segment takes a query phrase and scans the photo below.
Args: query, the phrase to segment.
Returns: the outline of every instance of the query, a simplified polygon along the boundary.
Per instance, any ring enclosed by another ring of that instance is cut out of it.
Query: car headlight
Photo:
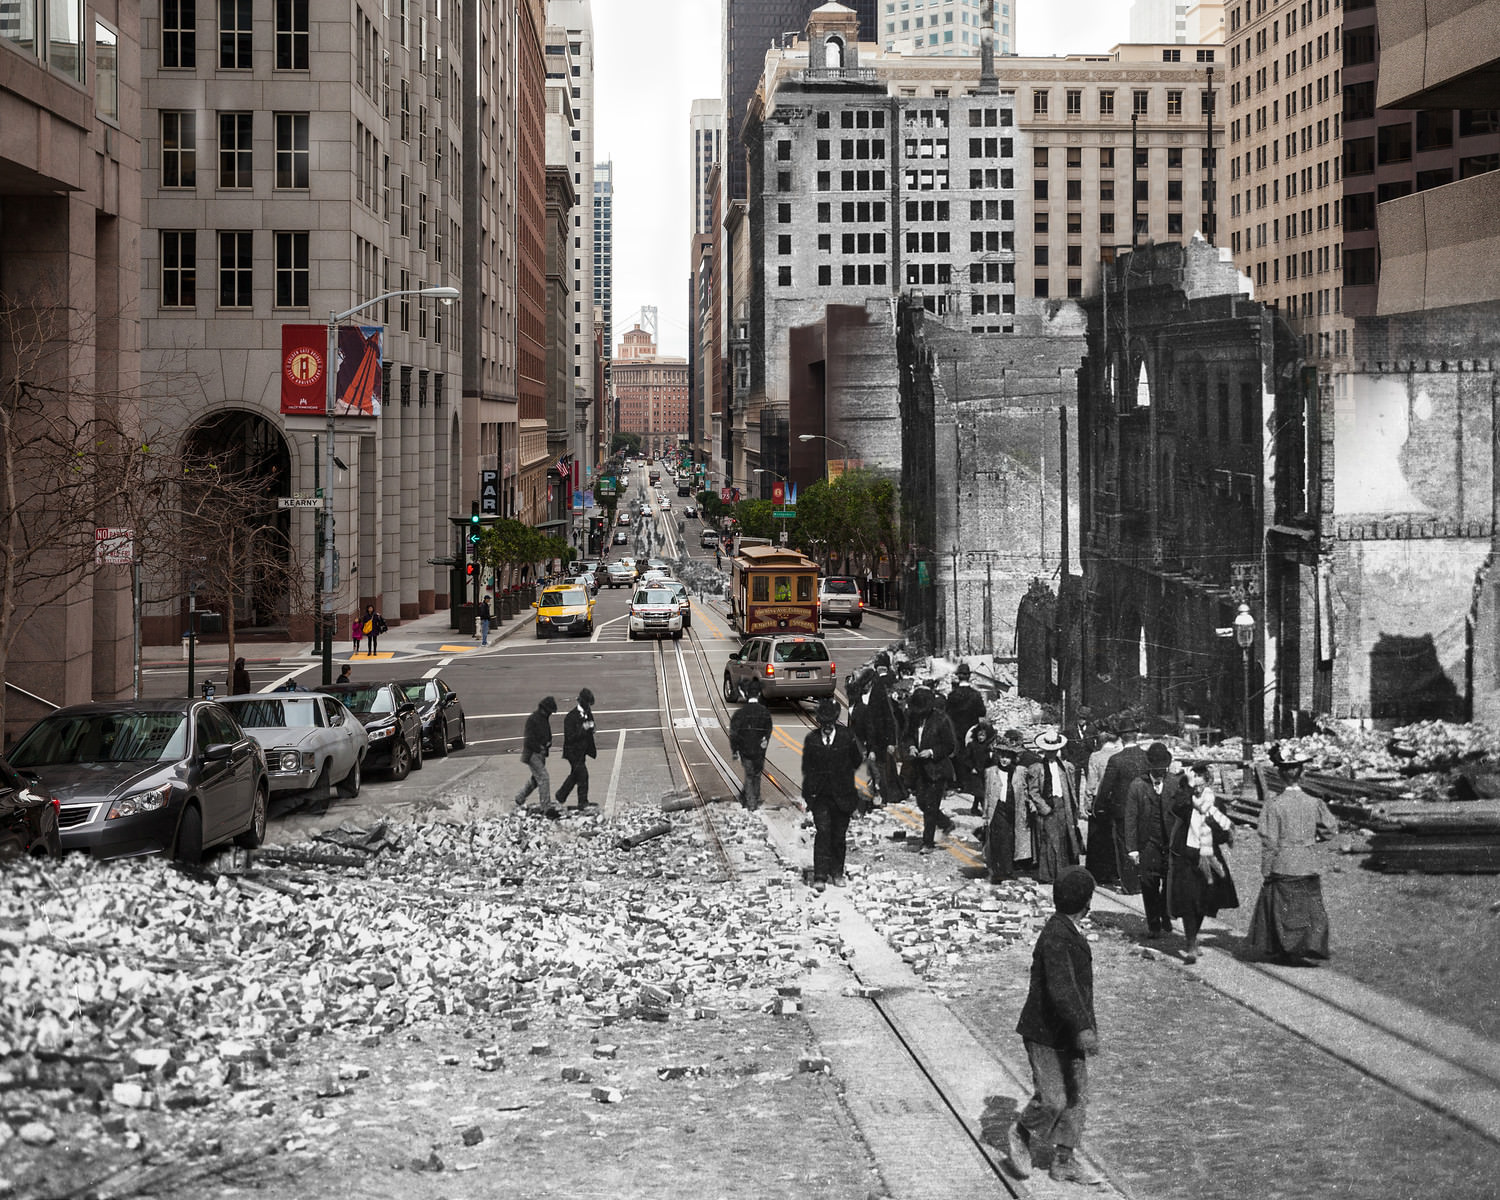
[[[271,750],[267,756],[269,769],[284,771],[296,771],[307,765],[304,760],[311,756],[305,756],[294,750]]]
[[[171,784],[163,784],[157,787],[133,794],[117,801],[112,805],[106,819],[134,816],[164,808],[170,800]]]
[[[396,733],[396,728],[394,724],[388,724],[384,725],[372,726],[367,729],[369,741],[375,741],[392,737]]]

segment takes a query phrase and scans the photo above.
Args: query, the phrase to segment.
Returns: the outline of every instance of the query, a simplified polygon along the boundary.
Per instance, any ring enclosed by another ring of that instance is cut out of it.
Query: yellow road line
[[[905,805],[900,806],[887,806],[886,811],[911,829],[921,832],[924,822],[920,812]],[[969,866],[982,866],[981,860],[967,847],[950,839],[945,836],[942,848],[963,864]]]
[[[719,639],[724,636],[721,630],[715,623],[704,616],[704,610],[697,604],[690,601],[690,606],[693,612],[695,622],[700,622],[707,627],[713,638]]]

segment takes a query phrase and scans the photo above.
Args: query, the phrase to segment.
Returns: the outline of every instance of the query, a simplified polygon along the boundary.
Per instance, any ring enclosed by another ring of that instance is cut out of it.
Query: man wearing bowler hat
[[[1125,815],[1126,797],[1131,783],[1149,772],[1144,748],[1138,744],[1139,728],[1133,720],[1122,719],[1119,729],[1123,747],[1108,760],[1095,798],[1091,826],[1089,863],[1102,869],[1112,868],[1108,877],[1117,880],[1117,890],[1124,894],[1134,894],[1140,891],[1136,867],[1128,857],[1125,842]],[[1091,829],[1096,822],[1109,830],[1108,843],[1095,846]]]
[[[1127,790],[1123,825],[1126,854],[1138,876],[1147,921],[1148,937],[1156,938],[1170,931],[1171,925],[1166,906],[1165,891],[1172,823],[1171,813],[1182,777],[1171,773],[1172,754],[1159,740],[1146,748],[1147,773],[1133,781]]]

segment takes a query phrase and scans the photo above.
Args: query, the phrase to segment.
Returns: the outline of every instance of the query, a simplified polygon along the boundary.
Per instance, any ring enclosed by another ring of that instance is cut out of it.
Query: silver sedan
[[[369,743],[363,724],[335,697],[311,693],[277,693],[230,696],[221,701],[248,735],[261,745],[266,757],[272,794],[310,791],[323,796],[335,785],[340,795],[351,798],[359,794],[362,767]]]

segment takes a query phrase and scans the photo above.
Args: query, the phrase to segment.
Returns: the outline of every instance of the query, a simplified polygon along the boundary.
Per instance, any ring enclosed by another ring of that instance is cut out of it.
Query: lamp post
[[[323,561],[322,610],[317,616],[322,626],[322,685],[326,687],[332,684],[332,659],[335,559],[332,495],[336,462],[334,444],[338,365],[338,328],[340,322],[366,309],[391,298],[412,295],[448,301],[458,299],[462,293],[454,287],[437,286],[421,289],[401,289],[387,292],[341,312],[330,312],[327,334],[327,347],[325,403],[326,417],[325,493],[322,512],[324,534]]]
[[[1242,795],[1253,791],[1251,735],[1251,694],[1250,681],[1251,651],[1255,640],[1256,622],[1247,603],[1241,603],[1232,623],[1235,639],[1242,652],[1242,718],[1243,722],[1242,741]]]
[[[798,440],[805,443],[814,440],[822,440],[839,448],[843,456],[840,461],[847,470],[848,454],[848,447],[840,441],[823,434],[798,434]],[[825,479],[828,479],[827,462],[825,457]]]
[[[775,479],[785,484],[787,481],[786,477],[776,472],[762,468],[753,468],[752,473],[756,475],[770,475]],[[785,523],[783,519],[779,525],[780,536],[779,541],[784,545],[787,541],[787,533]],[[783,508],[785,504],[785,500],[783,498]]]

